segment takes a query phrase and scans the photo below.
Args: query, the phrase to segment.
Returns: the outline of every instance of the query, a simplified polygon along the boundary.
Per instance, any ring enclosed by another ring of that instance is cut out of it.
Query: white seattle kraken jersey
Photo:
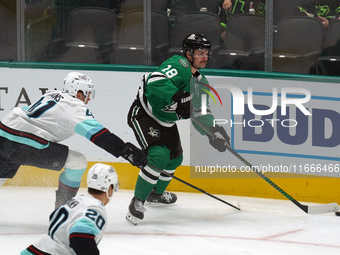
[[[34,134],[51,142],[59,142],[77,133],[90,139],[91,135],[104,127],[96,121],[86,104],[80,100],[60,91],[54,90],[52,91],[47,91],[38,101],[31,105],[23,108],[16,107],[3,118],[1,122],[10,128]]]
[[[98,245],[104,234],[106,228],[107,218],[106,210],[103,204],[99,200],[88,194],[84,195],[78,195],[71,200],[65,205],[59,208],[50,215],[50,222],[48,234],[43,235],[41,239],[33,243],[34,246],[40,250],[53,255],[63,255],[76,254],[73,249],[69,247],[69,236],[73,233],[82,233],[95,235],[95,241]]]

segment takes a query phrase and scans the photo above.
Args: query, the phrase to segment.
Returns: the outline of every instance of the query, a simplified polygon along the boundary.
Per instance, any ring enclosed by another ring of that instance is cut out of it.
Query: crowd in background
[[[74,62],[82,62],[72,56],[70,60],[66,60],[65,56],[65,39],[67,35],[70,14],[75,8],[84,7],[104,8],[114,12],[117,18],[115,33],[115,43],[110,51],[114,51],[118,47],[121,33],[120,29],[124,15],[129,8],[125,7],[131,3],[130,9],[143,9],[143,1],[133,0],[26,0],[24,8],[17,8],[16,1],[8,0],[0,0],[0,61]],[[225,50],[226,34],[228,30],[228,22],[231,17],[242,14],[252,14],[265,17],[266,13],[266,0],[158,0],[151,0],[151,9],[165,14],[168,19],[168,31],[167,39],[168,47],[162,48],[163,57],[160,62],[165,59],[171,43],[173,30],[176,16],[182,13],[191,11],[212,13],[218,17],[220,25],[220,50]],[[329,27],[338,20],[340,12],[340,0],[274,0],[274,23],[276,17],[283,13],[287,16],[306,17],[319,20],[323,27],[323,46],[317,57],[331,56],[336,58],[333,65],[338,62],[337,56],[339,56],[338,43],[331,45],[326,44]],[[247,54],[227,61],[207,67],[214,68],[242,69],[264,71],[264,48],[261,53],[258,49],[255,51],[251,50]],[[297,73],[321,74],[317,59],[315,58],[309,68],[296,68]],[[102,61],[97,59],[84,61],[86,62],[113,64],[120,63],[111,56]],[[25,36],[25,46],[18,44],[19,31],[24,31]],[[20,21],[17,16],[21,9],[25,16],[24,21]],[[284,72],[292,72],[288,69],[278,67],[273,71]],[[163,7],[155,7],[155,1],[164,2]],[[25,50],[25,57],[20,57],[19,51]],[[151,65],[158,65],[158,61],[152,61]],[[212,57],[217,58],[217,50]],[[329,72],[328,75],[334,75],[334,72]],[[276,29],[278,24],[273,24]],[[37,41],[42,43],[32,43]]]

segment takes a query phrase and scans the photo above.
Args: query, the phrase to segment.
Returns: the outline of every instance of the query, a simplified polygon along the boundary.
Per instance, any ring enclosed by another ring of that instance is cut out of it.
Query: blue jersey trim
[[[82,233],[91,234],[97,236],[100,232],[95,226],[93,222],[86,218],[82,218],[78,220],[77,220],[73,226],[70,231],[70,234],[75,233]]]
[[[49,145],[49,143],[42,145],[42,144],[35,141],[29,138],[27,138],[15,135],[12,135],[2,130],[0,130],[0,136],[1,136],[8,139],[8,140],[12,140],[11,141],[27,145],[33,147],[37,149],[44,149],[48,147]]]
[[[91,137],[91,136],[104,128],[98,121],[94,119],[89,119],[91,120],[86,120],[76,125],[75,130],[76,133],[87,138],[89,141]]]

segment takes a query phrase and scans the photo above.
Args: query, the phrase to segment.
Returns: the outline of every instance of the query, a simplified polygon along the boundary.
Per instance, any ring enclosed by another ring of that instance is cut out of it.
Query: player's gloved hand
[[[126,144],[126,148],[123,151],[121,156],[128,161],[134,166],[141,168],[147,165],[147,157],[145,153],[140,149],[131,143],[127,142]]]
[[[188,92],[182,90],[178,92],[172,97],[172,101],[177,102],[177,106],[176,111],[177,115],[181,118],[186,119],[190,118],[190,108],[191,100],[193,96],[193,93],[192,95]]]
[[[215,135],[215,137],[214,138],[209,135],[207,135],[209,139],[209,143],[216,149],[220,152],[224,152],[227,148],[229,146],[230,148],[230,138],[223,127],[219,126],[216,125],[215,127],[211,127],[210,129]]]

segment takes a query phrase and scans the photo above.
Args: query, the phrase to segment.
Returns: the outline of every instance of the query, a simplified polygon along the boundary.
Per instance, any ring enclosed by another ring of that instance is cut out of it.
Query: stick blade
[[[328,203],[330,204],[325,204],[313,206],[308,206],[308,210],[307,211],[308,214],[318,214],[329,213],[339,211],[340,208],[338,204],[336,203]]]

